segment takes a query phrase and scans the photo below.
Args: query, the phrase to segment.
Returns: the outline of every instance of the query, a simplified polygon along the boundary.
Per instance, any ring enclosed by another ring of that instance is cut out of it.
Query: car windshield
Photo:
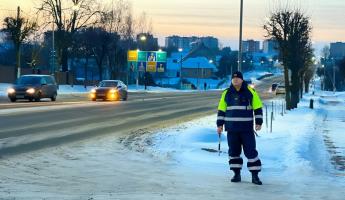
[[[40,77],[26,76],[22,76],[24,77],[20,77],[17,81],[16,83],[20,85],[33,85],[40,84],[41,77],[40,79]]]
[[[118,83],[119,82],[113,81],[103,81],[105,82],[100,82],[99,86],[102,87],[117,87]]]

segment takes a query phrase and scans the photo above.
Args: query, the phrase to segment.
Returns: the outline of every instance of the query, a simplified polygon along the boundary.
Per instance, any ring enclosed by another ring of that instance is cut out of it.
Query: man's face
[[[241,78],[234,77],[232,80],[232,85],[236,87],[240,87],[242,85],[243,81]]]

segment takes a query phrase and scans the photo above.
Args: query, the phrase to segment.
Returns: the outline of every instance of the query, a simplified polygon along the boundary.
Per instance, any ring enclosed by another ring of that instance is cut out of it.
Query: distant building
[[[219,42],[217,38],[212,37],[208,36],[209,37],[201,37],[200,39],[203,44],[210,49],[218,49],[219,45]]]
[[[248,52],[252,53],[256,52],[260,52],[260,41],[250,40],[246,40],[248,41],[244,41],[242,42],[243,52]]]
[[[340,59],[344,57],[345,57],[345,43],[343,42],[338,42],[334,43],[331,43],[330,46],[330,56],[331,58]]]
[[[207,81],[209,88],[216,88],[219,80],[212,80],[215,76],[215,72],[217,71],[216,62],[217,57],[210,48],[206,47],[205,43],[198,43],[193,49],[189,50],[185,50],[185,49],[181,52],[173,52],[170,57],[167,58],[167,66],[166,71],[162,74],[153,74],[154,78],[157,84],[161,85],[160,84],[173,87],[180,88],[181,82],[181,78],[183,79],[183,83],[186,84],[184,87],[188,88],[188,83],[192,88],[191,84],[192,85],[197,88],[202,88]]]
[[[264,40],[263,43],[263,52],[269,54],[276,54],[276,56],[279,52],[278,48],[278,44],[276,40],[275,40],[269,39],[271,40]]]
[[[199,45],[201,43],[202,43],[207,47],[211,49],[218,49],[219,44],[218,39],[210,36],[206,37],[198,37],[194,36],[190,37],[184,37],[176,36],[177,35],[173,36],[166,37],[165,42],[165,47],[168,48],[180,48],[185,49],[187,50],[192,49]]]

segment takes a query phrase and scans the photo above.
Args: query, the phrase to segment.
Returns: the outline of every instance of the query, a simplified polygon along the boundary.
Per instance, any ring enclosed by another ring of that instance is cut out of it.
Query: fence
[[[264,109],[264,115],[266,130],[267,133],[269,131],[271,134],[272,132],[274,127],[273,126],[273,121],[274,121],[276,116],[279,115],[283,116],[286,114],[287,114],[286,108],[286,104],[285,100],[273,100],[271,101],[265,102]]]

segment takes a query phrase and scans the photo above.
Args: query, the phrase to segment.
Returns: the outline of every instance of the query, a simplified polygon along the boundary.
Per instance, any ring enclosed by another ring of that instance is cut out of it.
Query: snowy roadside
[[[2,83],[0,83],[0,96],[7,96],[7,90],[10,86],[11,87],[12,84]]]
[[[264,128],[257,140],[259,155],[263,163],[263,171],[260,175],[264,183],[263,187],[250,184],[250,177],[248,171],[244,167],[242,183],[234,184],[229,181],[231,175],[228,169],[228,163],[226,136],[222,136],[221,155],[201,149],[217,149],[218,139],[215,129],[215,115],[180,124],[173,127],[165,128],[159,131],[140,130],[125,137],[110,136],[76,143],[56,148],[34,152],[0,160],[0,197],[18,199],[155,199],[238,199],[283,199],[343,199],[345,182],[343,178],[330,162],[331,156],[324,145],[322,131],[320,127],[323,117],[320,113],[319,104],[315,105],[316,109],[312,110],[308,108],[308,94],[296,110],[290,111],[284,116],[276,115],[271,134]]]

